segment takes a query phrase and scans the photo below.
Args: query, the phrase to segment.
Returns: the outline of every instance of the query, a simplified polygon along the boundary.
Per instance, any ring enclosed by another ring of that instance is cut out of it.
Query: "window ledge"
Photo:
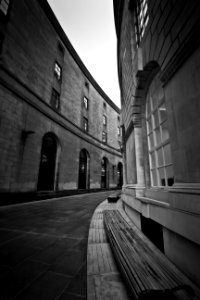
[[[165,202],[149,198],[145,197],[137,197],[135,198],[146,204],[148,204],[164,207],[169,207],[170,205],[170,204]]]

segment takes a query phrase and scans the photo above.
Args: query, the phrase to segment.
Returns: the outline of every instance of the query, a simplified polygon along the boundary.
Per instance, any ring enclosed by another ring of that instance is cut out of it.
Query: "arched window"
[[[43,191],[45,191],[54,190],[55,184],[55,172],[56,166],[57,146],[57,141],[55,136],[51,133],[48,133],[44,135],[42,142],[41,155],[39,172],[38,181],[38,190]]]
[[[151,181],[151,186],[171,186],[174,181],[173,168],[171,154],[171,149],[168,128],[167,114],[165,102],[164,92],[160,82],[157,77],[152,83],[149,88],[147,96],[146,105],[146,118],[147,132],[148,146],[149,158]]]
[[[82,149],[80,152],[79,161],[79,177],[78,188],[81,189],[89,189],[89,155],[86,149]]]

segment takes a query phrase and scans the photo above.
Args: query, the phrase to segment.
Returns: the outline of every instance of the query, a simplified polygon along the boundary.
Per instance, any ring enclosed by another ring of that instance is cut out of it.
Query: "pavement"
[[[99,204],[94,213],[91,220],[88,239],[87,262],[87,300],[129,300],[133,299],[132,295],[128,291],[126,283],[123,278],[120,270],[114,257],[108,237],[106,231],[104,221],[104,210],[118,210],[122,214],[124,219],[129,223],[133,224],[132,223],[122,208],[122,204],[121,200],[116,202],[116,195],[114,203],[114,197],[108,197],[106,200]]]
[[[19,300],[43,300],[79,300],[87,298],[87,250],[88,232],[91,218],[96,207],[110,195],[113,194],[113,190],[104,192],[85,194],[40,201],[0,207],[0,300],[14,299]]]

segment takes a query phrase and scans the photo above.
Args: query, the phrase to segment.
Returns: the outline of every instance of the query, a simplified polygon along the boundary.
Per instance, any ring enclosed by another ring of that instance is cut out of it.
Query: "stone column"
[[[126,148],[125,135],[125,131],[124,126],[125,125],[121,126],[122,130],[122,149],[121,147],[123,162],[123,185],[124,187],[127,183],[127,168],[126,153]]]
[[[134,131],[135,145],[135,149],[136,167],[137,180],[136,189],[136,196],[144,196],[145,179],[144,166],[144,155],[143,151],[142,134],[142,130],[141,126],[136,126],[138,125],[134,126]]]

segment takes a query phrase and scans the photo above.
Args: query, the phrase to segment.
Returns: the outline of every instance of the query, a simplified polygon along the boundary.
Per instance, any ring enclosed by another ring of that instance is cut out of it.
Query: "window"
[[[64,56],[64,48],[60,42],[58,44],[58,49],[61,56]]]
[[[87,111],[88,109],[88,100],[85,96],[83,100],[84,107]]]
[[[120,136],[120,127],[118,125],[117,130],[118,136]]]
[[[142,39],[146,28],[149,20],[148,9],[148,7],[147,0],[138,0],[137,2],[135,14],[136,14],[136,22],[135,24],[136,40],[138,47]]]
[[[8,13],[8,10],[10,2],[9,0],[0,0],[0,11],[5,15],[9,14]]]
[[[83,120],[83,125],[84,131],[88,132],[88,119],[84,117]]]
[[[86,80],[85,82],[85,86],[87,89],[88,91],[89,89],[89,84]]]
[[[106,126],[107,124],[107,118],[104,114],[103,116],[103,125]]]
[[[51,104],[54,109],[59,110],[60,108],[60,94],[54,89],[52,89]]]
[[[107,134],[104,130],[102,133],[102,142],[105,143],[107,142]]]
[[[103,106],[103,108],[106,109],[106,103],[104,101]]]
[[[158,96],[162,88],[161,86],[157,88],[156,93],[152,94],[151,91],[151,86],[147,95],[146,110],[146,116],[147,136],[148,142],[149,160],[150,168],[151,182],[152,186],[172,186],[174,181],[173,176],[173,169],[171,153],[171,148],[169,138],[168,126],[167,121],[167,114],[165,102],[164,97],[159,98]]]
[[[60,66],[57,62],[55,62],[54,71],[54,73],[58,81],[61,81],[62,71],[61,67]]]

